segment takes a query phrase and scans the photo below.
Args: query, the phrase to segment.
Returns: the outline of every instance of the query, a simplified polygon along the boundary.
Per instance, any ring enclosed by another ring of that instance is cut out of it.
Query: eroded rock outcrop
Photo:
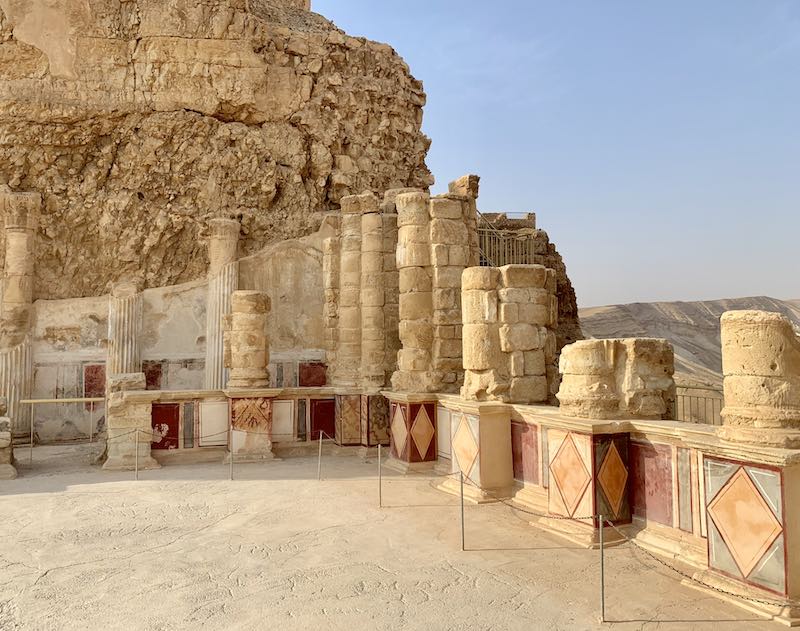
[[[36,267],[35,298],[101,295],[120,278],[135,278],[145,287],[161,286],[204,277],[208,265],[202,237],[211,218],[233,216],[242,222],[241,255],[256,251],[269,242],[308,234],[320,224],[322,213],[336,208],[344,195],[403,187],[427,188],[432,179],[424,161],[429,141],[420,131],[425,96],[419,83],[391,47],[346,35],[326,19],[307,10],[307,0],[91,0],[0,0],[0,187],[44,194]]]

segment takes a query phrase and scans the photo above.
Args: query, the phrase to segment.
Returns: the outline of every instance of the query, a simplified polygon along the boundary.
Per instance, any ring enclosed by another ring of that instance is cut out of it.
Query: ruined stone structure
[[[509,265],[500,268],[474,267],[465,270],[462,277],[463,355],[465,378],[461,393],[463,398],[482,401],[493,400],[514,403],[540,403],[549,401],[553,385],[557,385],[556,348],[557,300],[555,296],[556,282],[555,271],[533,265]]]
[[[392,386],[396,391],[417,392],[436,392],[457,391],[463,376],[461,340],[461,275],[464,269],[478,263],[476,201],[478,193],[478,182],[476,176],[468,176],[451,184],[449,194],[432,198],[426,193],[405,193],[397,196],[398,226],[397,267],[399,271],[399,332],[402,348],[398,354],[398,367],[392,378]]]
[[[784,508],[800,502],[800,343],[788,323],[771,314],[729,314],[722,319],[727,424],[719,429],[674,421],[673,353],[667,342],[653,339],[581,340],[575,297],[561,257],[532,217],[519,221],[478,215],[479,178],[470,174],[452,182],[444,195],[431,195],[421,123],[425,93],[392,48],[343,34],[301,0],[156,1],[0,0],[0,212],[4,223],[0,312],[0,396],[6,396],[15,434],[29,431],[24,398],[76,397],[106,403],[92,428],[106,441],[105,469],[147,468],[170,462],[170,451],[261,461],[332,438],[340,446],[364,449],[389,443],[390,464],[404,471],[436,467],[451,474],[441,487],[458,493],[462,475],[473,502],[511,498],[557,520],[536,522],[583,545],[597,545],[602,517],[641,543],[691,562],[709,584],[780,600],[765,611],[791,622],[800,612],[789,600],[800,598],[800,517]],[[80,438],[75,419],[62,419],[43,408],[34,428],[41,438]],[[0,408],[0,478],[14,475],[9,422]],[[480,239],[495,230],[498,244],[524,237],[500,255]]]
[[[583,339],[578,314],[578,309],[575,291],[566,271],[566,266],[561,256],[545,231],[537,227],[536,213],[528,213],[525,218],[510,218],[504,213],[480,213],[479,224],[482,263],[491,266],[501,266],[509,264],[538,264],[555,271],[556,277],[556,288],[558,303],[558,322],[555,330],[558,353],[566,345]]]
[[[228,389],[243,388],[266,388],[269,384],[269,341],[266,329],[267,315],[270,309],[270,301],[268,296],[262,292],[254,291],[234,291],[231,298],[231,314],[225,317],[224,346],[225,366],[230,369],[230,376],[227,385]]]
[[[107,470],[131,470],[135,467],[142,469],[158,468],[160,465],[151,456],[152,416],[152,398],[132,398],[128,395],[145,390],[145,375],[142,373],[115,374],[108,379],[108,422],[106,458],[103,468]]]
[[[643,338],[586,340],[575,343],[564,348],[560,358],[561,386],[557,395],[563,414],[585,418],[598,419],[634,418],[639,419],[670,419],[674,418],[675,386],[673,378],[674,370],[674,359],[672,347],[666,340]]]
[[[800,340],[790,321],[779,314],[759,311],[731,311],[721,317],[721,331],[725,406],[721,412],[725,425],[721,432],[722,436],[733,441],[748,442],[800,449]]]
[[[206,252],[202,236],[221,210],[242,221],[241,255],[253,254],[269,243],[312,234],[326,212],[337,208],[342,197],[366,190],[382,191],[405,186],[425,188],[433,181],[424,161],[429,141],[420,131],[425,93],[390,46],[346,35],[325,18],[309,11],[307,0],[222,0],[212,3],[148,0],[121,3],[110,0],[1,0],[0,13],[0,183],[16,191],[39,191],[45,197],[40,230],[54,246],[36,249],[34,293],[38,300],[103,295],[119,279],[136,279],[146,289],[201,279],[206,275]]]

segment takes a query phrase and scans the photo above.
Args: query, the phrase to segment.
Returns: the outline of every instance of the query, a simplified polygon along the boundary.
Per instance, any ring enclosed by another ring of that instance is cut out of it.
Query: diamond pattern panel
[[[459,426],[454,435],[452,449],[460,470],[467,476],[469,476],[479,452],[479,447],[467,420],[466,416],[462,415],[459,424]]]
[[[550,466],[551,476],[567,510],[569,517],[573,515],[591,481],[591,476],[584,463],[570,433],[563,441]]]
[[[612,442],[610,447],[607,452],[598,474],[598,481],[602,490],[614,511],[614,516],[619,515],[625,495],[628,473],[624,463],[614,442]]]
[[[240,431],[263,432],[271,432],[272,427],[271,400],[264,398],[242,398],[240,399],[232,399],[231,408],[231,418],[233,429]]]
[[[782,531],[782,526],[759,491],[743,468],[739,468],[708,506],[708,512],[743,576],[747,577],[759,563]]]
[[[419,408],[410,433],[421,458],[424,460],[428,451],[435,433],[434,427],[424,405]]]
[[[408,435],[404,413],[402,405],[395,405],[394,413],[391,425],[392,438],[395,451],[398,458],[402,458],[404,451]]]

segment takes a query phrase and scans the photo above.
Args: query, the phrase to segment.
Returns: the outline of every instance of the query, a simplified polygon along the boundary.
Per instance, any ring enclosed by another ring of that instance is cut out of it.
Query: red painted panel
[[[331,399],[322,399],[324,400],[311,399],[311,431],[309,436],[309,440],[319,440],[320,431],[324,432],[330,437],[334,437],[335,433],[335,400]]]
[[[322,363],[300,363],[299,368],[299,387],[322,387],[326,385],[327,381],[327,373],[326,364]]]
[[[671,448],[667,445],[651,444],[645,444],[630,442],[630,462],[632,513],[637,516],[645,518],[672,527],[673,515],[672,505],[673,501]]]
[[[511,422],[512,442],[513,473],[516,480],[538,485],[540,481],[540,468],[538,446],[538,426],[519,422]]]
[[[152,426],[154,434],[151,447],[153,449],[177,449],[179,445],[180,419],[180,404],[153,404],[152,409]]]
[[[104,364],[84,365],[84,392],[83,396],[87,398],[99,398],[105,396],[106,377]],[[89,409],[89,403],[86,403],[87,409]]]

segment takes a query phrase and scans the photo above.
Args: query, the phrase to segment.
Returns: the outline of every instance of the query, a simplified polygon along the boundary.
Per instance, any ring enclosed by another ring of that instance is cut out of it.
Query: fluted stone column
[[[328,376],[328,383],[337,384],[338,321],[340,270],[340,240],[338,236],[325,239],[323,243],[323,277],[325,304],[323,310],[323,318]]]
[[[5,193],[0,196],[0,209],[5,218],[5,237],[6,245],[0,301],[0,395],[6,396],[8,401],[8,414],[12,421],[12,432],[17,435],[29,432],[30,408],[18,402],[30,396],[33,376],[32,358],[29,334],[33,299],[35,241],[42,196],[36,193]]]
[[[122,282],[114,286],[109,301],[109,306],[107,364],[106,372],[109,377],[113,375],[137,373],[141,371],[141,351],[140,342],[142,323],[142,295],[135,283],[131,282]]]
[[[231,312],[231,294],[238,289],[238,264],[236,260],[240,228],[239,221],[228,219],[214,219],[209,222],[210,234],[208,249],[209,263],[206,326],[206,351],[204,385],[206,390],[218,390],[224,388],[227,380],[226,370],[224,362],[223,318]]]
[[[370,204],[372,200],[364,199],[360,196],[349,196],[341,200],[342,221],[340,247],[340,280],[338,324],[337,373],[337,385],[353,387],[360,385],[362,330],[361,305],[361,280],[362,202]]]
[[[266,330],[267,318],[270,308],[270,300],[266,293],[258,291],[235,291],[231,298],[231,314],[225,318],[226,328],[224,335],[226,363],[230,369],[230,375],[227,385],[229,389],[242,388],[267,388],[269,384],[269,343]]]
[[[361,219],[361,318],[362,325],[361,350],[361,385],[367,393],[375,393],[385,385],[385,321],[384,317],[385,293],[383,238],[383,218],[378,207],[377,200],[372,196],[369,205],[363,204]]]

